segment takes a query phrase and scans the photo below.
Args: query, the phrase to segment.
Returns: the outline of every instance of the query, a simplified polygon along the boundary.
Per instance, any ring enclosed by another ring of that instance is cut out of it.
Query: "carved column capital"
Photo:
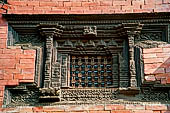
[[[62,35],[63,30],[63,26],[56,24],[39,24],[38,26],[40,34],[43,36],[45,36],[47,39],[47,37],[51,37],[52,39],[53,36],[58,37],[60,37],[61,33]]]

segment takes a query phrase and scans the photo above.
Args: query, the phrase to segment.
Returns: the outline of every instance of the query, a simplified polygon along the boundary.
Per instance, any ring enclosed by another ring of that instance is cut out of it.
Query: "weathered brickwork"
[[[18,46],[7,46],[7,37],[8,25],[7,21],[2,18],[2,14],[64,14],[103,14],[126,13],[139,13],[166,12],[170,12],[170,0],[8,0],[8,4],[4,5],[0,4],[0,106],[2,106],[4,94],[5,86],[16,86],[20,83],[30,83],[34,82],[35,68],[36,50],[25,50]],[[6,113],[7,112],[11,112],[30,113],[34,112],[45,113],[53,112],[58,113],[120,113],[170,113],[170,109],[169,104],[150,104],[142,103],[140,104],[121,104],[99,105],[65,105],[49,106],[29,107],[25,106],[16,108],[0,108],[0,112]],[[170,45],[167,45],[156,48],[147,49],[143,49],[144,69],[145,79],[147,82],[154,81],[160,81],[161,84],[170,84]]]
[[[28,113],[34,113],[32,112],[41,113],[168,113],[170,112],[168,104],[109,104],[111,105],[107,104],[109,105],[66,105],[48,106],[30,107],[25,107],[9,108],[1,108],[0,110],[5,113],[6,112],[11,112]]]
[[[104,14],[123,13],[130,13],[155,12],[169,12],[170,6],[170,1],[168,0],[8,0],[9,6],[9,8],[8,13],[11,14]]]
[[[160,81],[161,84],[169,84],[170,82],[170,67],[169,69],[170,63],[170,57],[169,59],[170,53],[170,45],[169,44],[162,46],[162,47],[146,49],[143,49],[144,68],[145,78],[146,81]]]
[[[19,46],[13,46],[7,47],[7,34],[8,26],[5,20],[2,19],[2,16],[0,16],[0,106],[2,106],[5,86],[15,86],[19,84],[20,83],[27,83],[32,82],[34,81],[35,61],[35,57],[36,51],[34,50],[24,50]]]

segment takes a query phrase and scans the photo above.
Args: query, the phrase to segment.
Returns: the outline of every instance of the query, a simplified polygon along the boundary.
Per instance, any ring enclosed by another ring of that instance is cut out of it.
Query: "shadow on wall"
[[[157,81],[158,83],[165,84],[170,84],[170,44],[168,44],[166,45],[161,47],[155,48],[143,49],[144,68],[144,73],[145,77],[144,77],[146,82],[150,82]]]

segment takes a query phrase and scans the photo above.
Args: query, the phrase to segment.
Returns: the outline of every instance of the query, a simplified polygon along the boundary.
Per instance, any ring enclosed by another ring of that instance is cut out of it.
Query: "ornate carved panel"
[[[130,96],[134,98],[130,100],[169,100],[169,95],[167,90],[162,91],[155,88],[153,84],[149,86],[151,90],[147,90],[148,85],[143,82],[143,73],[142,54],[141,49],[151,47],[156,42],[156,43],[164,41],[164,43],[169,42],[169,14],[160,14],[160,16],[153,14],[134,14],[135,16],[128,15],[89,15],[85,16],[81,15],[10,15],[4,15],[11,26],[8,33],[8,45],[21,45],[23,49],[33,48],[37,50],[37,55],[35,81],[31,87],[28,86],[31,84],[22,84],[18,87],[6,88],[5,98],[4,104],[11,106],[19,105],[23,104],[30,105],[52,104],[52,102],[65,103],[72,101],[72,103],[77,102],[81,103],[91,100],[95,102],[101,101],[108,102],[114,102],[115,99],[125,99],[129,100]],[[24,88],[17,89],[22,86]],[[14,92],[19,90],[19,93]]]

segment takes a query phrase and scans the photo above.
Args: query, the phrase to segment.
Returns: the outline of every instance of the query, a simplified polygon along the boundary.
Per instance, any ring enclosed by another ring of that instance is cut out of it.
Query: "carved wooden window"
[[[165,41],[169,42],[169,13],[149,14],[142,14],[105,15],[7,15],[3,15],[7,20],[10,26],[8,30],[8,46],[17,44],[22,46],[22,49],[36,49],[36,67],[34,83],[22,83],[18,86],[10,87],[6,87],[4,98],[4,105],[12,106],[21,105],[40,105],[40,101],[45,103],[45,105],[53,105],[48,101],[58,101],[63,102],[72,101],[72,103],[100,103],[111,103],[116,99],[121,98],[129,100],[129,96],[133,96],[132,100],[161,100],[165,101],[169,100],[168,86],[160,86],[148,84],[143,84],[143,69],[141,47],[147,48],[148,47],[157,47],[153,40],[160,41]],[[145,40],[148,45],[141,46],[141,41],[145,45]],[[150,43],[146,40],[151,40]],[[141,35],[139,33],[141,29]]]
[[[112,68],[112,57],[110,56],[91,55],[85,56],[72,55],[71,57],[70,72],[70,86],[73,87],[108,87],[113,85]]]

